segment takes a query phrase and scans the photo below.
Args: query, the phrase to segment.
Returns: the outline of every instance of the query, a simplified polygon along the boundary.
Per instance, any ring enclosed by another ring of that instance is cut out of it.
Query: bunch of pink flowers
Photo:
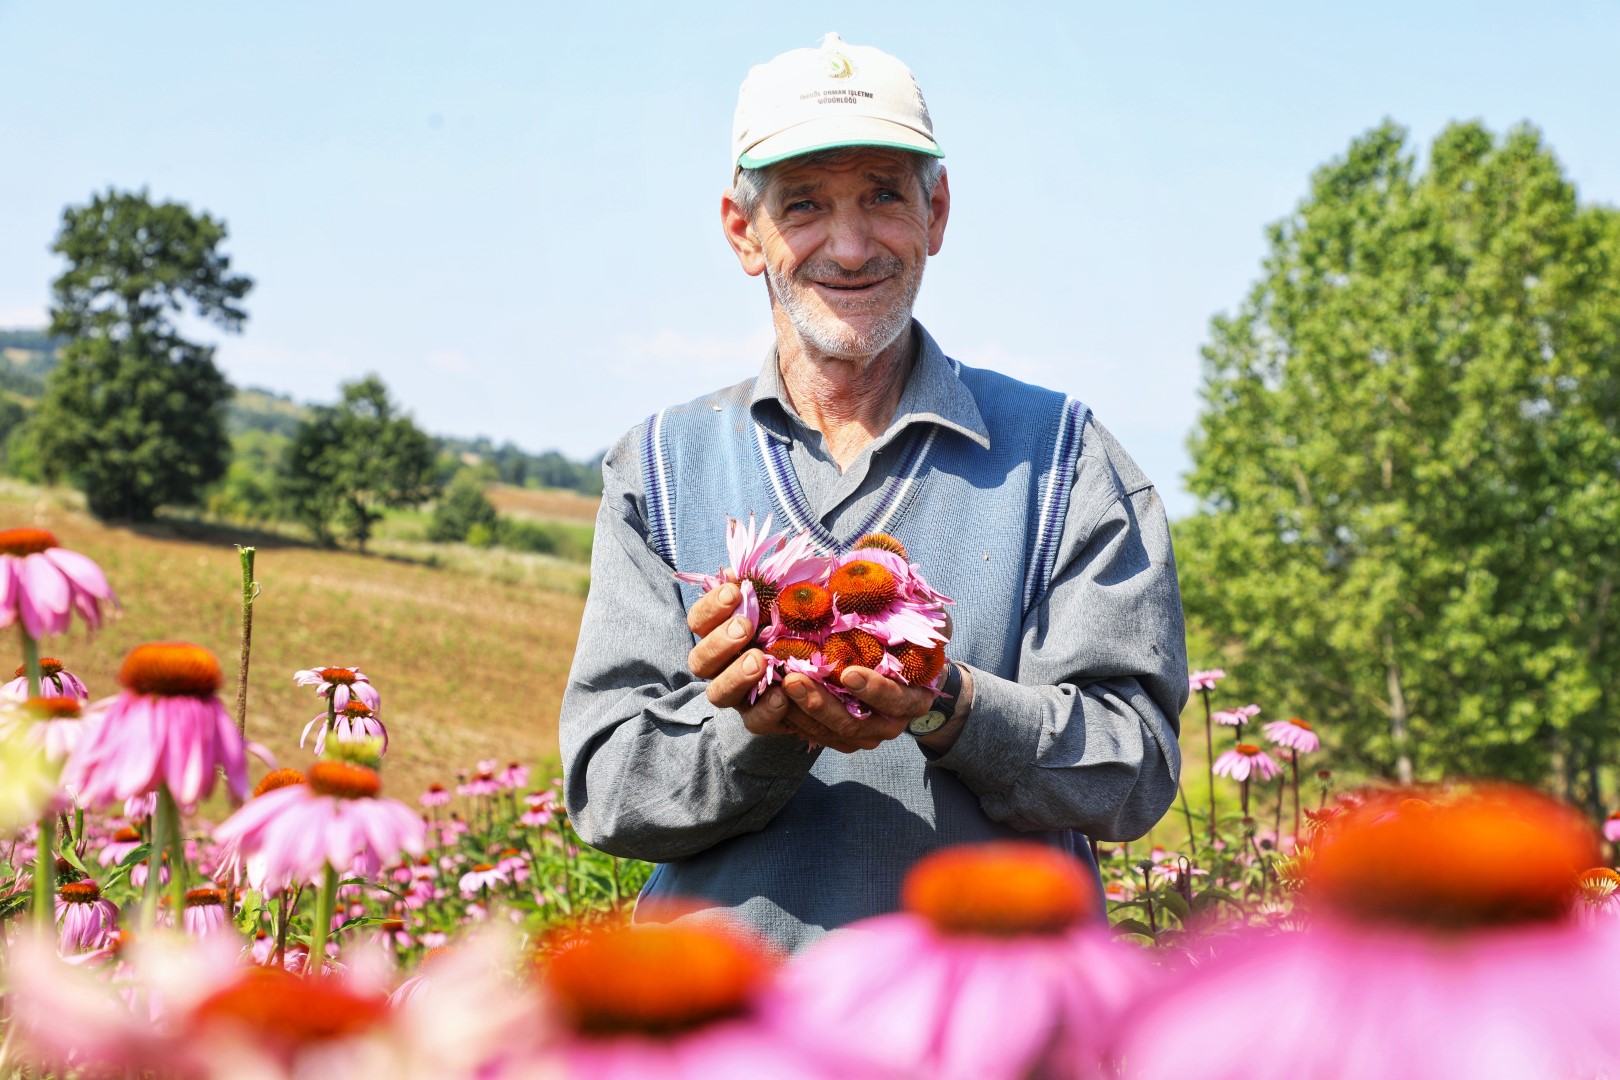
[[[713,574],[677,572],[679,580],[711,590],[728,583],[738,584],[742,597],[738,612],[757,628],[757,643],[767,657],[764,669],[750,696],[753,701],[792,671],[803,674],[838,698],[852,715],[867,716],[868,708],[841,685],[844,671],[861,667],[911,686],[936,686],[945,666],[949,599],[931,588],[899,539],[878,532],[859,538],[844,555],[818,556],[807,533],[792,538],[770,534],[771,517],[760,528],[731,519],[726,538],[732,565]]]

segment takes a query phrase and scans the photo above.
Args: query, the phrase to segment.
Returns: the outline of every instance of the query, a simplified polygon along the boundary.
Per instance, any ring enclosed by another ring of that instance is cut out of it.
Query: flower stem
[[[156,923],[157,903],[161,887],[161,876],[163,849],[169,826],[168,816],[173,812],[174,803],[159,796],[152,819],[148,824],[148,855],[147,862],[148,872],[142,899],[141,925],[144,932],[149,932]]]
[[[54,924],[55,918],[54,902],[55,896],[55,821],[53,813],[47,811],[40,817],[36,842],[37,846],[33,884],[33,905],[35,926],[42,936],[47,935]]]
[[[181,834],[181,815],[177,805],[165,784],[158,789],[158,805],[167,811],[168,826],[167,835],[160,841],[168,847],[170,870],[170,897],[172,926],[177,929],[181,928],[187,883],[184,845]]]
[[[249,669],[252,634],[253,605],[259,593],[259,584],[252,579],[256,549],[250,546],[237,545],[242,568],[243,591],[242,596],[241,644],[239,666],[239,679],[237,699],[237,724],[239,732],[245,739]]]
[[[55,921],[54,905],[55,891],[55,823],[54,810],[47,808],[40,817],[36,839],[36,852],[32,897],[35,925],[42,935],[48,934]],[[38,643],[19,622],[19,628],[30,697],[39,697],[42,677],[39,661]]]
[[[1291,751],[1293,798],[1294,829],[1295,847],[1298,848],[1301,822],[1298,750]]]
[[[330,933],[338,883],[338,872],[329,863],[324,866],[322,883],[317,893],[307,970],[319,974],[325,971],[326,946]]]
[[[1204,706],[1206,725],[1206,762],[1209,796],[1209,837],[1212,845],[1216,838],[1216,816],[1215,787],[1213,780],[1213,759],[1212,709],[1208,689],[1202,689],[1201,694]]]

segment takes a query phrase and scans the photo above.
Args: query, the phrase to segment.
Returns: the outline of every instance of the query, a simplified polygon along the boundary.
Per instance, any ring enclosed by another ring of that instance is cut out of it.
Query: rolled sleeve
[[[1111,483],[1098,483],[1112,441],[1098,428],[1099,452],[1081,460],[1051,586],[1025,619],[1016,678],[1008,679],[972,667],[974,690],[968,721],[951,749],[931,764],[954,772],[979,798],[987,816],[1025,830],[1077,829],[1097,839],[1124,840],[1142,836],[1165,814],[1175,798],[1180,773],[1179,715],[1188,693],[1184,624],[1167,519],[1156,491],[1143,479],[1131,485],[1133,469],[1105,468]]]
[[[795,793],[817,758],[799,740],[785,736],[756,736],[747,730],[738,711],[714,707],[706,698],[707,683],[690,674],[686,662],[693,640],[672,568],[648,544],[639,491],[626,478],[637,476],[638,432],[631,432],[604,459],[604,492],[593,545],[591,587],[559,720],[566,802],[577,832],[588,844],[617,855],[661,862],[692,855],[730,837],[763,828]]]

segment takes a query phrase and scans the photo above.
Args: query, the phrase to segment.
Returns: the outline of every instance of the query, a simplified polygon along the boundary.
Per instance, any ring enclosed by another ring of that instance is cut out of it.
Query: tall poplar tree
[[[1453,124],[1437,137],[1421,172],[1400,128],[1386,122],[1314,174],[1309,195],[1292,215],[1272,227],[1262,275],[1236,313],[1214,319],[1189,482],[1201,509],[1177,529],[1188,613],[1230,643],[1230,668],[1276,707],[1321,722],[1327,739],[1366,768],[1397,778],[1486,775],[1553,781],[1567,795],[1600,807],[1602,767],[1616,762],[1615,712],[1620,705],[1620,607],[1613,593],[1620,570],[1620,212],[1583,204],[1536,130],[1521,126],[1499,140],[1477,123]]]
[[[218,250],[227,235],[224,223],[175,202],[152,202],[147,194],[107,190],[84,206],[68,207],[52,250],[66,257],[69,268],[54,281],[50,334],[68,339],[28,428],[41,465],[50,475],[69,477],[84,491],[90,510],[99,517],[148,521],[161,504],[195,504],[205,487],[225,474],[230,447],[224,424],[231,388],[213,361],[213,348],[183,339],[171,318],[185,309],[228,330],[239,331],[247,316],[240,303],[252,286],[250,278],[230,272],[230,259]]]

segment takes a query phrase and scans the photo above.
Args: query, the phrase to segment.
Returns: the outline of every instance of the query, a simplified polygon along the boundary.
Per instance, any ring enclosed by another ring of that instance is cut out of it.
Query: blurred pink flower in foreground
[[[1223,669],[1198,670],[1189,674],[1189,689],[1193,692],[1215,689],[1217,683],[1227,675]]]
[[[41,672],[40,698],[73,698],[83,702],[88,701],[89,692],[84,683],[74,674],[66,670],[58,659],[43,656],[39,661]],[[16,678],[0,688],[0,697],[18,702],[25,701],[30,696],[26,666],[20,666],[15,671]]]
[[[1118,1022],[1150,981],[1143,955],[1110,939],[1092,879],[1069,854],[1036,843],[1013,841],[951,848],[926,857],[908,874],[901,899],[906,911],[859,922],[813,946],[787,967],[768,1014],[787,1040],[835,1044],[876,1066],[903,1075],[953,1078],[1090,1077],[1102,1074],[1107,1043]]]
[[[348,762],[325,760],[316,762],[307,770],[307,783],[293,783],[255,797],[214,830],[214,839],[231,847],[243,862],[249,884],[268,895],[293,883],[318,883],[327,864],[340,872],[375,878],[383,866],[395,862],[404,851],[419,856],[425,848],[425,825],[412,809],[393,799],[379,798],[381,782],[373,769]]]
[[[1289,748],[1302,753],[1317,751],[1320,747],[1320,740],[1310,723],[1297,717],[1265,724],[1261,732],[1275,744]]]
[[[103,602],[116,606],[116,598],[100,568],[87,556],[59,547],[55,536],[47,530],[32,528],[0,529],[0,629],[21,621],[25,632],[34,639],[67,631],[75,610],[91,629],[100,628]]]
[[[229,791],[239,800],[248,792],[244,744],[233,720],[216,696],[224,678],[218,662],[207,649],[189,643],[165,642],[139,645],[126,656],[118,676],[124,692],[91,708],[89,716],[99,722],[70,757],[62,777],[64,785],[76,790],[83,805],[94,808],[150,793],[165,785],[174,799],[188,810],[213,792],[218,771],[223,771]]]
[[[1232,749],[1219,756],[1213,766],[1213,773],[1240,781],[1253,779],[1268,780],[1280,774],[1281,766],[1259,747],[1251,744],[1239,744]]]
[[[117,928],[119,914],[118,907],[102,896],[96,882],[89,880],[65,883],[59,888],[56,900],[56,920],[60,934],[60,950],[65,955],[97,947],[108,932]]]
[[[381,710],[380,695],[365,675],[356,668],[344,666],[329,666],[296,671],[294,677],[295,685],[314,685],[318,696],[324,698],[331,696],[334,708],[340,711],[352,700],[358,699],[374,713]]]
[[[1527,790],[1483,788],[1430,802],[1398,797],[1375,799],[1342,815],[1318,836],[1303,888],[1313,924],[1303,931],[1276,936],[1248,932],[1133,1010],[1122,1031],[1121,1054],[1141,1080],[1360,1080],[1369,1076],[1387,1080],[1511,1080],[1620,1075],[1620,1027],[1613,1022],[1613,1003],[1620,998],[1620,934],[1583,928],[1569,914],[1574,877],[1600,854],[1591,826],[1568,808]],[[1264,1028],[1232,1021],[1233,1000],[1266,1001]]]
[[[604,1080],[642,1080],[649,1077],[771,1078],[775,1080],[882,1076],[886,1073],[860,1070],[859,1063],[826,1042],[792,1046],[762,1022],[757,1009],[776,965],[773,957],[752,940],[719,926],[645,924],[605,928],[554,954],[542,977],[565,1029],[536,1067],[552,1064],[563,1076]]]

